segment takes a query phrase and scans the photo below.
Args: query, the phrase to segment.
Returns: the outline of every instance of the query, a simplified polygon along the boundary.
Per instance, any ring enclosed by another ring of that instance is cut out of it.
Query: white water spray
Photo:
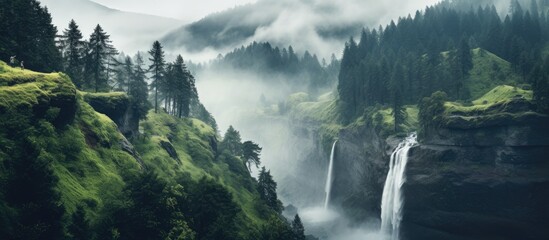
[[[333,144],[331,152],[330,160],[329,165],[325,187],[325,191],[326,195],[325,199],[324,208],[327,209],[329,204],[330,199],[330,195],[332,186],[333,178],[332,176],[333,172],[333,165],[335,153],[335,149],[337,141],[336,140]]]
[[[413,146],[417,144],[417,135],[413,133],[402,142],[401,142],[392,154],[390,160],[390,169],[388,173],[383,192],[381,207],[381,218],[382,222],[381,227],[381,231],[386,234],[390,235],[392,240],[399,240],[400,224],[402,217],[402,210],[404,201],[401,189],[406,180],[405,175],[405,170],[408,159],[408,152]]]

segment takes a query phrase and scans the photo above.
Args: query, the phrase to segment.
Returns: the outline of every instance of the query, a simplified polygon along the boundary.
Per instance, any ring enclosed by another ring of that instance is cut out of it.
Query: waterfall
[[[404,202],[401,189],[405,181],[405,170],[408,159],[408,153],[411,147],[417,144],[417,135],[413,133],[402,142],[401,142],[392,154],[390,160],[390,169],[387,176],[382,196],[381,211],[381,218],[382,222],[381,227],[382,232],[390,235],[392,240],[399,240],[400,224],[402,217],[402,210]]]
[[[337,141],[337,139],[333,144],[331,151],[329,166],[328,170],[326,183],[325,186],[325,195],[326,193],[325,199],[324,208],[327,209],[329,204],[331,190],[332,186],[333,178],[332,176],[333,172],[333,165],[335,153],[335,149]]]

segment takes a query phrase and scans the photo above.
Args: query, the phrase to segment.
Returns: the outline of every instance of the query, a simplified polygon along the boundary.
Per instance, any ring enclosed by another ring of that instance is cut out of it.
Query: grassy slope
[[[449,102],[445,103],[445,115],[461,115],[466,114],[472,112],[481,112],[491,108],[492,107],[497,104],[504,104],[509,102],[514,99],[518,99],[522,98],[528,101],[531,101],[533,97],[532,91],[524,90],[519,88],[506,85],[502,85],[496,87],[485,94],[476,100],[472,101],[470,105],[464,105],[459,103],[453,102]]]
[[[329,151],[331,145],[335,139],[337,139],[339,132],[343,127],[340,123],[341,115],[340,117],[337,101],[334,97],[333,93],[327,93],[319,97],[315,100],[311,100],[307,93],[296,93],[288,97],[287,106],[290,111],[290,117],[292,120],[318,127],[318,132],[323,146],[326,151]]]
[[[57,73],[45,74],[24,70],[10,68],[4,63],[0,61],[0,107],[7,112],[16,109],[36,108],[37,104],[54,114],[60,111],[55,111],[57,107],[49,105],[53,99],[68,98],[77,98],[71,103],[77,106],[63,106],[67,108],[76,107],[75,120],[64,126],[55,128],[48,116],[27,116],[39,134],[33,139],[42,150],[41,154],[52,159],[52,168],[60,180],[58,186],[63,203],[68,213],[72,213],[78,204],[85,204],[89,206],[91,216],[97,216],[97,212],[102,206],[102,199],[115,198],[124,185],[122,178],[123,174],[139,171],[139,167],[134,158],[120,149],[119,141],[124,137],[118,133],[116,125],[107,117],[94,111],[89,105],[82,100],[82,95],[79,93],[66,75]]]
[[[147,119],[140,124],[144,133],[144,138],[135,141],[135,146],[138,152],[142,153],[142,157],[148,167],[154,168],[163,177],[167,179],[173,178],[181,174],[189,174],[193,179],[197,180],[203,177],[208,177],[214,179],[224,186],[232,193],[235,200],[242,208],[246,217],[252,220],[251,224],[264,223],[255,208],[255,203],[258,197],[257,193],[250,183],[246,178],[231,171],[227,163],[216,161],[214,158],[214,153],[209,141],[216,138],[216,133],[211,127],[199,120],[195,119],[178,119],[164,113],[155,113],[151,110]],[[170,157],[166,151],[160,146],[160,141],[170,142],[174,147],[178,154],[181,163],[177,160]]]
[[[466,81],[466,85],[469,90],[471,99],[476,99],[497,86],[502,85],[513,85],[520,82],[520,77],[516,74],[513,71],[510,63],[491,53],[485,50],[477,48],[472,50],[473,64],[473,68],[470,72],[470,76]]]
[[[52,158],[52,168],[60,180],[58,186],[63,203],[70,215],[79,204],[87,204],[92,222],[97,217],[105,199],[114,199],[120,196],[124,184],[124,176],[142,171],[136,160],[121,149],[120,142],[123,138],[114,122],[105,115],[99,113],[83,100],[91,94],[78,92],[67,76],[59,73],[45,74],[30,71],[10,68],[4,63],[0,61],[0,113],[5,109],[32,108],[60,94],[67,93],[73,98],[76,110],[74,121],[58,129],[46,119],[32,119],[39,134],[36,140],[46,155]],[[156,114],[151,112],[142,124],[145,138],[136,140],[135,147],[140,152],[147,167],[156,170],[160,176],[170,181],[181,174],[189,174],[194,180],[206,176],[214,179],[232,192],[235,200],[243,209],[245,218],[252,221],[243,221],[251,226],[265,223],[256,210],[258,196],[249,176],[241,176],[230,171],[228,164],[214,161],[214,153],[210,145],[210,140],[215,140],[215,131],[210,127],[197,119],[180,119],[164,114]],[[178,153],[181,163],[171,158],[160,145],[160,141],[171,142]],[[122,97],[117,93],[100,95],[104,97]],[[0,163],[7,157],[0,149]],[[5,133],[0,128],[0,144]],[[4,175],[0,167],[0,176]]]

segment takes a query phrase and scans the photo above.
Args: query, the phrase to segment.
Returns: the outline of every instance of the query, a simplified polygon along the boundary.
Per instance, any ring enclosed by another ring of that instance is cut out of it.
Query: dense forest
[[[346,45],[341,65],[338,89],[345,118],[349,121],[363,114],[361,109],[378,104],[391,106],[395,109],[401,109],[405,105],[418,103],[422,99],[437,91],[444,91],[451,100],[468,100],[480,96],[472,96],[467,87],[469,83],[468,74],[472,67],[472,49],[481,48],[482,53],[489,52],[501,57],[511,63],[514,71],[521,76],[521,82],[537,87],[533,90],[542,91],[539,87],[545,85],[530,75],[533,69],[545,57],[542,50],[549,36],[549,23],[546,13],[547,4],[543,2],[531,1],[531,5],[527,8],[522,7],[518,1],[511,1],[510,15],[500,16],[493,5],[484,6],[466,1],[445,1],[435,6],[426,8],[424,12],[416,12],[415,16],[402,17],[396,22],[392,22],[384,28],[364,30],[358,43],[352,37]],[[398,116],[402,111],[394,111],[397,121],[403,118]],[[459,10],[468,6],[467,10]]]

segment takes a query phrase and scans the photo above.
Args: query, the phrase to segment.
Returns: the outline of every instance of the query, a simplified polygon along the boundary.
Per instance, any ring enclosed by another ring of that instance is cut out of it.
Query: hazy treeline
[[[210,70],[219,71],[246,71],[260,76],[260,81],[265,81],[268,83],[274,79],[282,79],[283,83],[289,85],[296,91],[308,91],[314,94],[332,87],[336,84],[340,62],[333,54],[330,60],[323,59],[319,60],[317,56],[306,51],[301,56],[290,46],[286,48],[273,47],[269,42],[260,43],[254,42],[245,47],[243,46],[217,58],[208,64],[191,66],[198,72]]]

